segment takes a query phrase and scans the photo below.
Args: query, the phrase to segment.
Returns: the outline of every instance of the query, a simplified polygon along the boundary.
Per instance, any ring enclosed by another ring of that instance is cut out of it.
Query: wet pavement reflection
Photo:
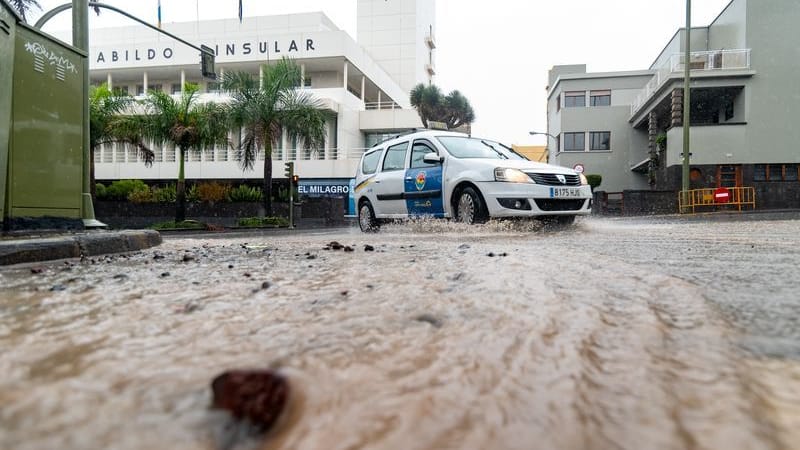
[[[267,449],[530,449],[800,449],[800,302],[795,280],[800,279],[800,221],[683,222],[675,219],[587,219],[566,230],[551,230],[526,222],[498,222],[472,228],[442,221],[391,224],[375,235],[351,229],[318,232],[167,237],[163,246],[134,254],[0,269],[0,349],[0,449],[262,448]],[[274,368],[287,377],[292,388],[288,407],[275,428],[263,437],[232,423],[224,412],[211,410],[210,380],[221,371],[234,368]]]

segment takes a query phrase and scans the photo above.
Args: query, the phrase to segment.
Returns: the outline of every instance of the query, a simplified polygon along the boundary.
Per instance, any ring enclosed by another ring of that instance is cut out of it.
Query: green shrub
[[[189,202],[195,202],[199,201],[198,187],[195,183],[191,185],[186,187],[186,201]]]
[[[249,218],[243,218],[238,221],[238,225],[241,227],[251,227],[274,226],[284,227],[288,226],[288,219],[281,217],[251,217]]]
[[[95,188],[96,195],[97,199],[104,200],[106,199],[107,195],[106,191],[106,187],[104,184],[100,183],[96,183]]]
[[[128,195],[128,200],[132,203],[151,203],[155,200],[152,191],[148,188],[146,189],[139,189],[135,190]]]
[[[232,202],[256,202],[261,201],[263,197],[261,189],[257,187],[253,187],[243,184],[231,189],[228,193],[228,200]]]
[[[200,201],[207,202],[219,202],[227,199],[230,189],[230,185],[216,182],[202,182],[197,185],[197,194]]]
[[[187,220],[179,222],[172,221],[157,223],[149,227],[152,229],[159,230],[182,229],[199,229],[203,230],[208,227],[204,224],[194,220]]]
[[[176,202],[176,188],[175,184],[171,184],[166,186],[152,189],[153,201],[161,203],[172,203]]]
[[[118,201],[127,200],[130,194],[135,191],[142,191],[149,190],[149,188],[142,180],[120,180],[114,182],[109,186],[104,189],[103,199],[110,200],[116,200]],[[98,198],[99,196],[99,190],[98,192]]]
[[[601,184],[602,180],[602,175],[596,174],[587,174],[586,177],[589,185],[590,185],[593,191],[595,189]]]

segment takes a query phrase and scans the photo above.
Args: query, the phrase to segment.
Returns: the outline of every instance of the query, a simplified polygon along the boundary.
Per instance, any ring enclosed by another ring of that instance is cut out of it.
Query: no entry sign
[[[714,199],[715,203],[728,203],[730,200],[730,191],[724,187],[719,187],[714,192]]]

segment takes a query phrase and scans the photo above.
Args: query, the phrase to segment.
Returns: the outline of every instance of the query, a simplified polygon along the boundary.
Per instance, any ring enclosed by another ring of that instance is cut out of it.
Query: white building
[[[388,136],[422,125],[416,112],[409,104],[409,90],[417,83],[430,83],[435,72],[433,61],[435,1],[429,0],[358,0],[358,41],[339,28],[321,12],[245,18],[176,23],[163,25],[163,29],[197,45],[203,44],[217,50],[216,69],[218,77],[229,71],[246,71],[257,75],[263,65],[286,56],[295,60],[304,74],[304,88],[320,99],[336,117],[327,124],[326,148],[307,148],[284,137],[275,147],[273,155],[273,175],[283,177],[283,162],[295,160],[295,170],[303,180],[318,179],[345,183],[354,175],[357,162],[365,149]],[[114,89],[121,89],[136,97],[155,89],[177,95],[185,82],[199,83],[204,99],[223,99],[216,82],[201,78],[198,51],[145,27],[133,26],[92,30],[90,38],[90,76],[92,84],[106,83]],[[98,180],[132,179],[155,180],[174,180],[178,171],[174,148],[156,148],[156,162],[149,168],[136,158],[136,153],[122,145],[109,145],[95,152],[96,176]],[[218,148],[201,153],[189,153],[186,168],[186,179],[262,179],[263,165],[255,164],[255,170],[244,172],[237,161],[235,149]]]

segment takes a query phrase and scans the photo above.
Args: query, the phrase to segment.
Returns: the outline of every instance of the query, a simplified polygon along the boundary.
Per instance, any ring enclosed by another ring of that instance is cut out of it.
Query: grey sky
[[[470,100],[478,117],[472,128],[474,134],[514,144],[545,144],[544,137],[529,137],[528,131],[546,129],[545,111],[547,71],[552,65],[586,63],[590,72],[646,69],[685,20],[685,0],[437,0],[436,35],[437,46],[435,83],[447,92],[457,88]],[[356,0],[244,0],[244,17],[314,11],[323,11],[338,26],[356,37]],[[162,19],[163,23],[196,20],[196,10],[200,19],[237,17],[239,0],[162,0]],[[711,22],[730,0],[693,0],[693,26],[703,26]],[[123,8],[144,19],[156,22],[157,0],[104,0],[109,4]],[[109,13],[91,19],[92,28],[130,24],[128,20]],[[69,14],[64,14],[49,24],[46,30],[69,29]],[[66,0],[39,0],[44,10],[48,10]]]

